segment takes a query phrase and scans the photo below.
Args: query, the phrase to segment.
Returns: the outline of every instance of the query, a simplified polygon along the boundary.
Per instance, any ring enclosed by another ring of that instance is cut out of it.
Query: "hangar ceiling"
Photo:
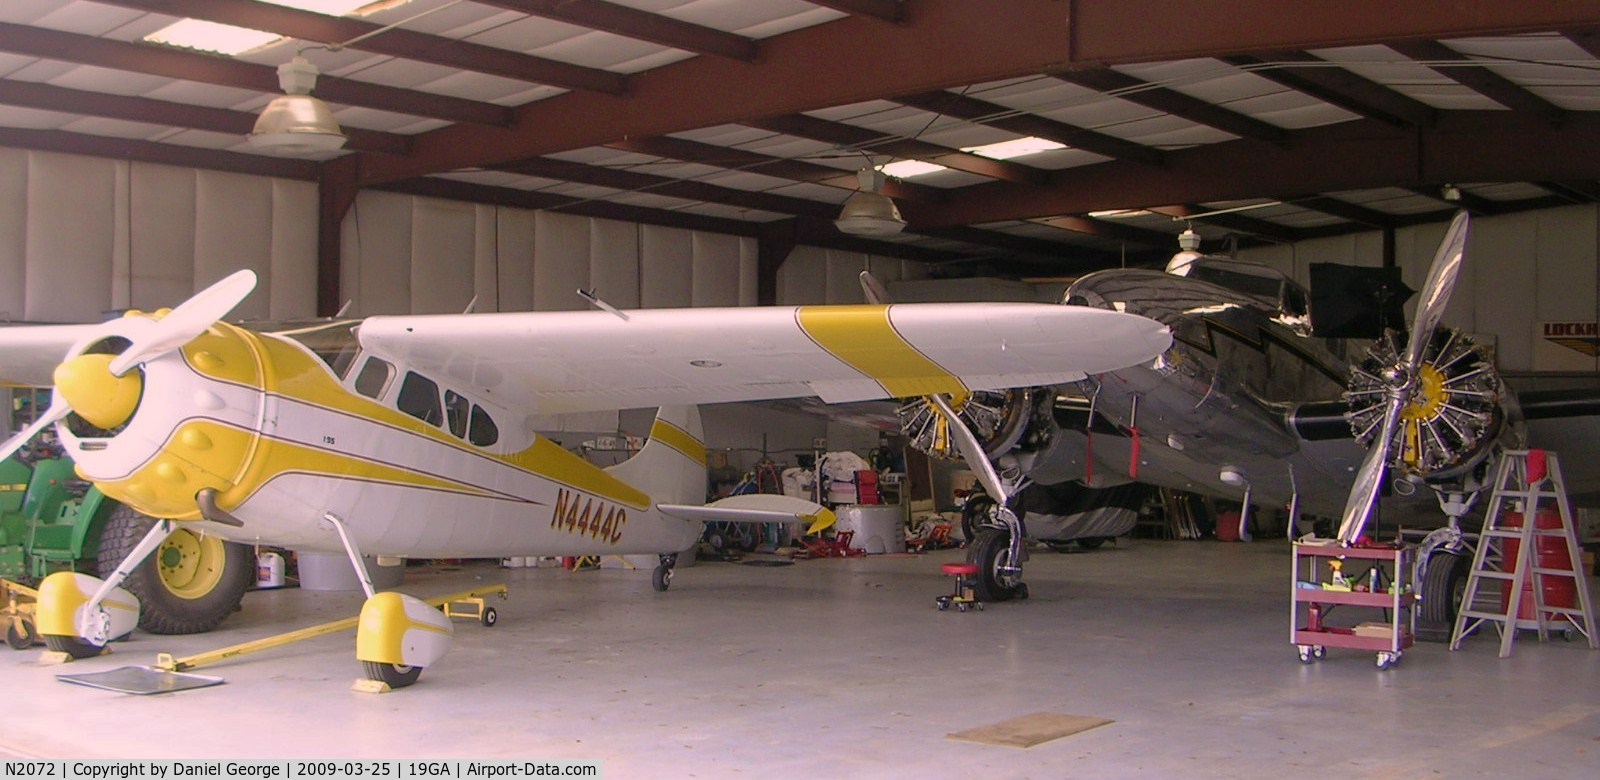
[[[321,182],[323,278],[337,279],[337,223],[358,190],[372,188],[759,237],[768,279],[793,244],[830,246],[933,262],[950,272],[1063,277],[1106,265],[1157,263],[1174,252],[1177,233],[1190,225],[1213,244],[1285,242],[1441,220],[1459,206],[1486,215],[1600,200],[1600,4],[1570,0],[1539,3],[1225,0],[378,0],[338,17],[292,7],[309,0],[8,0],[0,5],[0,145],[298,178]],[[274,68],[300,52],[324,74],[316,87],[350,137],[346,149],[316,160],[269,157],[245,142],[257,113],[279,90]],[[832,225],[861,168],[911,161],[934,164],[885,185],[909,223],[903,234],[877,240],[843,235]],[[264,30],[263,44],[230,57],[148,41],[151,35],[184,18]],[[987,144],[1041,138],[1050,149],[1001,160]]]

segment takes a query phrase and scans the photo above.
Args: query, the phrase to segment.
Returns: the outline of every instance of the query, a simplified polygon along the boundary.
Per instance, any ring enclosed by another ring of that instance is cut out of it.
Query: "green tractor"
[[[154,524],[153,520],[101,494],[93,485],[78,478],[73,464],[46,434],[0,464],[0,577],[32,586],[52,572],[68,570],[94,575],[111,573]],[[210,631],[238,607],[244,593],[255,581],[255,559],[250,547],[181,528],[166,539],[122,584],[141,601],[140,628],[159,634],[183,634]],[[7,643],[20,650],[38,640],[28,616],[16,615],[8,631]]]

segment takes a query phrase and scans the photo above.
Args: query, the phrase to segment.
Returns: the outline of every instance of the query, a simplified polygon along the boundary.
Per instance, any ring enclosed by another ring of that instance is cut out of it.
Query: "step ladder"
[[[1451,651],[1459,649],[1462,639],[1486,623],[1493,623],[1500,632],[1499,658],[1509,657],[1518,625],[1517,613],[1524,596],[1524,585],[1531,579],[1534,585],[1530,590],[1534,603],[1534,621],[1540,641],[1547,641],[1552,625],[1561,624],[1569,637],[1575,631],[1585,636],[1591,648],[1597,648],[1595,617],[1582,568],[1575,527],[1556,454],[1541,450],[1506,452],[1499,462],[1483,527],[1452,634]],[[1537,565],[1536,541],[1542,538],[1562,536],[1568,554],[1569,568],[1545,568]],[[1567,578],[1573,581],[1577,604],[1574,608],[1544,605],[1545,578]],[[1538,528],[1538,511],[1542,500],[1553,500],[1561,520],[1561,528]],[[1503,510],[1508,499],[1522,516],[1521,528],[1506,528]],[[1511,540],[1517,541],[1515,555],[1507,556]],[[1505,583],[1510,583],[1510,597],[1503,597]]]

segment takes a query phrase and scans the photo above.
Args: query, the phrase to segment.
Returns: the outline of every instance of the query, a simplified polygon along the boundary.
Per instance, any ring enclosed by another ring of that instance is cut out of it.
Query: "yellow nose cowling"
[[[105,354],[87,354],[75,357],[59,365],[53,373],[56,390],[75,413],[96,427],[108,430],[115,429],[128,421],[137,407],[142,393],[142,380],[139,371],[130,371],[120,377],[113,375],[108,367],[114,356]]]

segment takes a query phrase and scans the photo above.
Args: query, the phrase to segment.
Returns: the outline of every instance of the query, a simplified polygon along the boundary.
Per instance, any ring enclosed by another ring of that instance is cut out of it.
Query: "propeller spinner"
[[[70,354],[54,372],[55,398],[43,415],[0,446],[0,459],[8,458],[48,427],[74,412],[99,429],[114,429],[126,423],[136,410],[143,390],[143,379],[134,368],[180,347],[200,335],[235,308],[252,292],[258,280],[252,270],[240,270],[217,282],[151,322],[145,319],[141,327],[129,328],[119,321],[106,324],[110,335],[125,335],[130,344],[118,354]],[[102,333],[97,341],[103,340],[108,333]]]

